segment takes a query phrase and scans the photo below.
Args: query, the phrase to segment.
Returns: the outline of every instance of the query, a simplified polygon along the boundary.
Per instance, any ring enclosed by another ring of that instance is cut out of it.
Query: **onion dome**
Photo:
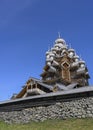
[[[48,55],[51,55],[52,51],[50,51],[49,50]]]
[[[50,60],[53,61],[54,57],[50,57]]]
[[[50,56],[48,55],[46,55],[46,58],[50,58]]]
[[[67,45],[65,43],[64,45],[60,43],[58,45],[58,43],[54,45],[56,49],[58,47],[60,49],[67,49]]]
[[[54,51],[50,51],[49,53],[48,51],[48,55],[51,57],[54,57],[56,55],[52,52]]]
[[[52,50],[57,51],[60,49],[58,46],[57,46]]]
[[[84,68],[85,66],[85,61],[81,60],[79,62],[81,68]]]
[[[53,61],[53,57],[49,58],[48,59],[47,57],[46,62],[50,62]]]
[[[63,46],[62,49],[63,50],[67,50],[67,46]]]
[[[53,47],[52,46],[51,51],[54,51],[56,49]]]
[[[54,57],[56,55],[54,53],[50,53],[49,55],[50,57]]]
[[[57,49],[53,48],[51,50],[54,55],[56,55],[56,50]]]
[[[56,55],[56,51],[54,50],[51,52]]]
[[[56,43],[66,44],[65,40],[61,38],[59,38],[55,40],[55,44]]]
[[[46,55],[49,55],[50,51],[48,51],[47,50]]]
[[[51,49],[52,52],[56,53],[56,49],[57,48],[53,47]]]
[[[59,47],[62,48],[63,46],[63,44],[61,43],[57,43],[53,46],[55,47]]]
[[[75,50],[71,48],[69,49],[68,50],[69,54],[71,52],[75,52]]]
[[[74,56],[75,59],[79,59],[79,56],[77,55]]]
[[[51,66],[51,62],[47,62],[47,65],[50,66]]]
[[[71,48],[67,50],[69,51],[67,52],[72,53],[70,52],[75,53],[75,50]]]
[[[54,48],[51,49],[52,52],[56,52],[58,49],[54,47]]]
[[[69,57],[73,58],[71,57],[73,57],[75,53],[74,49],[70,48],[68,51],[69,53]]]
[[[81,64],[85,64],[85,61],[81,60],[78,62]]]
[[[62,51],[61,55],[63,55],[66,51],[65,47]]]
[[[53,61],[55,54],[54,54],[51,52],[49,52],[46,58],[46,61]]]
[[[77,55],[74,56],[75,62],[78,62],[79,60],[79,56]]]

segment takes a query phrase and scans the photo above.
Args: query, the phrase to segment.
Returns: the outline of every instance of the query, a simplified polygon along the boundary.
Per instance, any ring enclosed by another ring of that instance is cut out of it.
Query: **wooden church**
[[[71,89],[76,89],[74,88],[89,86],[88,79],[90,78],[87,67],[84,60],[80,59],[79,57],[76,53],[74,49],[70,47],[68,47],[67,43],[66,45],[66,41],[59,36],[59,37],[55,42],[54,46],[49,50],[46,53],[46,58],[45,65],[43,69],[43,71],[41,75],[41,79],[32,78],[28,79],[28,80],[22,89],[18,94],[14,94],[11,99],[23,98],[26,97],[36,95],[40,95],[52,92],[63,91],[68,91]]]

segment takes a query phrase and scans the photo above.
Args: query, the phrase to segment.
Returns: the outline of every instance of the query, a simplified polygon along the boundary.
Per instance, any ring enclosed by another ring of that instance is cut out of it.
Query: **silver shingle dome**
[[[66,44],[66,41],[64,39],[60,38],[59,38],[55,40],[55,43],[59,43]]]

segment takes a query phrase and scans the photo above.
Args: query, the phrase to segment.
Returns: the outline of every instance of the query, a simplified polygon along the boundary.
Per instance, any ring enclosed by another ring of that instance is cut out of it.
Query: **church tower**
[[[55,39],[55,43],[54,45],[51,49],[46,52],[46,61],[45,66],[43,70],[43,71],[42,75],[41,73],[42,81],[47,84],[51,84],[51,85],[56,83],[59,84],[68,85],[73,83],[77,83],[78,85],[78,87],[86,86],[90,85],[88,83],[89,76],[87,67],[85,63],[86,62],[79,58],[79,57],[76,53],[74,49],[73,48],[69,48],[68,45],[67,45],[65,40],[59,37],[56,41]]]
[[[43,71],[41,75],[41,79],[32,78],[28,79],[28,80],[22,89],[16,96],[12,96],[12,99],[28,97],[29,96],[41,95],[41,96],[47,93],[53,92],[64,91],[69,91],[69,90],[81,87],[85,87],[89,86],[88,79],[90,78],[87,67],[84,61],[78,56],[73,48],[69,47],[68,46],[65,40],[59,36],[59,38],[55,40],[55,44],[54,45],[51,49],[46,52],[46,58],[45,65],[43,69]]]

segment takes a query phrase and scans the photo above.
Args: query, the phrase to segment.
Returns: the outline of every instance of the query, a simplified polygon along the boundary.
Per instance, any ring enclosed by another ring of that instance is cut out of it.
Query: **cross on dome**
[[[59,39],[61,36],[59,31],[58,34]]]
[[[55,41],[55,43],[59,43],[66,44],[66,41],[62,38],[61,37],[60,32],[58,32],[58,37]]]

